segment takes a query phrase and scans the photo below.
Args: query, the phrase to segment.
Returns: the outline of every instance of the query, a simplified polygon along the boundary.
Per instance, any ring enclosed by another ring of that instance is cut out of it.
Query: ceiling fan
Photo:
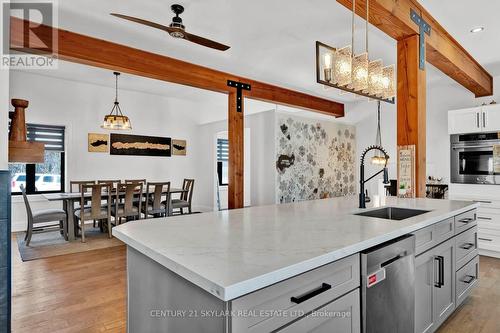
[[[230,48],[230,47],[220,43],[189,33],[185,31],[185,27],[182,22],[182,18],[178,16],[184,12],[184,6],[177,4],[173,4],[171,8],[175,15],[172,19],[172,22],[167,26],[161,25],[153,22],[130,16],[115,13],[111,13],[113,16],[132,21],[137,23],[142,24],[165,31],[171,36],[175,38],[179,38],[184,39],[197,44],[207,47],[219,50],[224,51]]]

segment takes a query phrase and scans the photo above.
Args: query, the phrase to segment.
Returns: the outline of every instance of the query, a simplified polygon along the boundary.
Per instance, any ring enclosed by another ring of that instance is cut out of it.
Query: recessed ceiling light
[[[483,31],[484,29],[484,27],[478,27],[471,29],[470,32],[473,33],[478,33]]]

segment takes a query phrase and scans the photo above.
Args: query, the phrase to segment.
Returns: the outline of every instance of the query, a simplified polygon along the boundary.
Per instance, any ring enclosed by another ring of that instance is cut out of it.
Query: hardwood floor
[[[13,280],[12,329],[13,333],[30,332],[53,332],[126,332],[126,255],[125,246],[121,246],[110,248],[66,255],[26,262],[21,262],[17,246],[12,247],[13,259]]]
[[[126,254],[124,246],[73,254],[26,262],[21,261],[17,247],[13,245],[13,332],[58,332],[126,332]],[[500,259],[480,257],[480,284],[462,306],[449,318],[438,332],[443,333],[487,333],[500,332]]]

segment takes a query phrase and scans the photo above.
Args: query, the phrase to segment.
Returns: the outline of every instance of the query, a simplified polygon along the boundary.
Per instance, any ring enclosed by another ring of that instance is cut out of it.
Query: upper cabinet
[[[500,105],[487,105],[473,108],[449,111],[448,116],[448,130],[449,134],[457,134],[470,133],[485,132],[500,131]]]
[[[490,106],[486,106],[482,107],[482,130],[486,132],[499,131],[500,131],[500,105],[488,105]]]

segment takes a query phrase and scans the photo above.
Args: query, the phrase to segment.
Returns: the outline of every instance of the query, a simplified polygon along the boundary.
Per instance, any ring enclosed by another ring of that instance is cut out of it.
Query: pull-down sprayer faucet
[[[387,163],[389,156],[384,149],[380,146],[369,146],[363,153],[361,157],[360,168],[360,183],[359,204],[359,208],[366,208],[366,201],[365,203],[366,198],[365,193],[364,184],[383,172],[383,180],[384,184],[390,184],[388,177]],[[385,160],[384,168],[369,178],[364,181],[364,161],[367,153],[372,150],[378,150],[384,154]]]

